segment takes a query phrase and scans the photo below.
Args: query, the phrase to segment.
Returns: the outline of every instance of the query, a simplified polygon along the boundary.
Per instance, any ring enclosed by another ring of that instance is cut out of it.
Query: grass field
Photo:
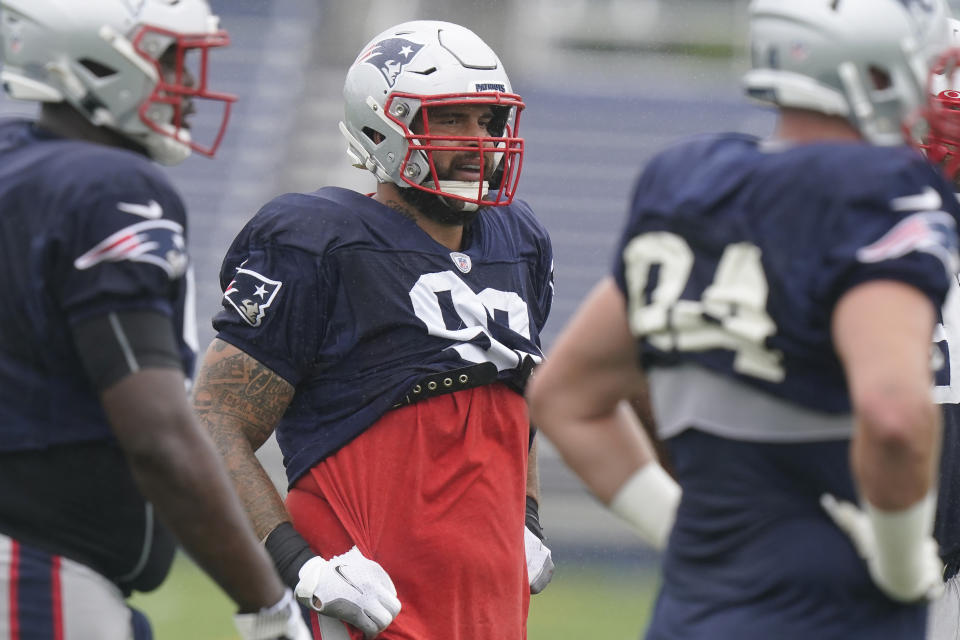
[[[532,598],[528,628],[528,640],[581,640],[585,638],[602,638],[612,640],[636,640],[645,627],[656,586],[656,570],[637,568],[620,568],[607,565],[564,565],[559,558],[560,564],[552,582],[544,592]],[[223,593],[187,558],[181,555],[177,559],[172,574],[160,589],[150,594],[139,594],[131,599],[131,604],[146,613],[152,622],[156,640],[237,640],[231,621],[233,606]]]

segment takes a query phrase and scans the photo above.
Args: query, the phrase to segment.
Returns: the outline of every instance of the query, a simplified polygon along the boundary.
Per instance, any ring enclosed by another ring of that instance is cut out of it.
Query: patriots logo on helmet
[[[935,16],[933,0],[899,0],[903,5],[912,18],[914,22],[913,28],[919,37],[925,37],[937,23],[933,20]]]
[[[85,270],[104,262],[130,261],[152,264],[163,269],[172,281],[183,275],[187,268],[188,260],[185,250],[184,231],[182,225],[171,220],[161,219],[141,222],[126,227],[110,235],[74,261],[74,267],[79,270]]]
[[[282,281],[275,281],[249,269],[237,268],[237,273],[224,292],[224,299],[236,310],[246,323],[253,327],[259,327],[267,310],[271,305],[282,285]]]
[[[924,12],[932,12],[934,7],[932,0],[899,0],[908,10],[918,9]]]
[[[142,11],[145,4],[145,0],[124,0],[124,4],[126,4],[128,9],[133,17],[139,17]]]
[[[916,251],[930,254],[939,259],[950,277],[957,272],[960,261],[958,254],[956,225],[951,215],[941,211],[921,211],[908,216],[902,220],[876,241],[859,249],[856,256],[859,261],[865,263],[872,263],[900,257]]]
[[[379,70],[390,87],[394,85],[404,66],[408,64],[424,46],[403,38],[391,38],[376,43],[360,55],[358,61],[374,66]]]

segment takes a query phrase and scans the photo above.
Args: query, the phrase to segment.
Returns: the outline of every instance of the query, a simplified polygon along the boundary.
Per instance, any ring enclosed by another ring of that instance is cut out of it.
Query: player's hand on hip
[[[313,636],[306,625],[299,606],[293,596],[292,592],[288,589],[281,600],[271,607],[265,608],[256,613],[238,614],[234,616],[234,622],[242,640],[312,640]]]
[[[524,532],[525,551],[527,570],[531,594],[539,593],[545,588],[552,578],[554,571],[554,565],[550,549],[526,526]]]
[[[842,531],[849,537],[860,556],[864,559],[872,579],[879,589],[892,599],[902,602],[912,602],[937,599],[945,590],[942,578],[943,566],[938,554],[937,542],[929,535],[903,536],[903,552],[883,553],[877,539],[877,527],[882,525],[872,522],[869,514],[850,502],[838,500],[828,493],[821,496],[821,506]]]
[[[299,581],[295,590],[296,597],[302,604],[321,613],[341,620],[361,630],[367,639],[375,637],[389,625],[402,608],[395,587],[385,570],[378,563],[366,558],[355,545],[348,552],[325,560],[318,556],[306,562],[299,572]]]

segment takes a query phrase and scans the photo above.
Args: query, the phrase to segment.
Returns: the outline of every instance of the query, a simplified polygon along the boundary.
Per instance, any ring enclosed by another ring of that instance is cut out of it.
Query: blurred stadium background
[[[727,128],[764,135],[774,122],[770,113],[743,100],[738,79],[745,68],[746,0],[209,0],[234,39],[231,48],[215,53],[212,87],[241,96],[216,161],[196,156],[171,172],[191,211],[190,246],[197,274],[200,345],[202,350],[214,335],[208,321],[219,307],[218,267],[225,248],[246,220],[267,200],[285,191],[311,191],[325,184],[373,191],[373,176],[349,166],[337,124],[342,117],[341,90],[345,70],[364,43],[381,30],[408,19],[446,19],[472,28],[501,55],[515,88],[527,102],[520,129],[527,148],[519,194],[530,203],[551,232],[556,256],[556,299],[544,339],[547,349],[591,286],[608,272],[611,251],[625,214],[632,183],[647,158],[678,137]],[[541,447],[542,518],[558,569],[553,584],[531,603],[530,639],[637,638],[643,630],[656,586],[658,557],[596,503],[562,465],[548,442]],[[229,601],[183,557],[171,578],[157,593],[134,599],[153,618],[158,639],[232,639]],[[284,484],[278,451],[271,443],[260,452],[281,488]],[[0,114],[33,114],[33,106],[2,99]]]

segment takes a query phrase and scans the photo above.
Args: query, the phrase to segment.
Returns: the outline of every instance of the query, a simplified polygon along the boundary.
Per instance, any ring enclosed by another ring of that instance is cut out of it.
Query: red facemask
[[[927,89],[929,97],[925,106],[905,125],[908,139],[912,140],[914,145],[922,150],[930,161],[940,167],[948,179],[955,180],[960,174],[960,90],[952,89],[936,91],[933,85],[960,87],[960,49],[951,49],[941,56],[937,63],[933,66]],[[919,143],[916,135],[912,133],[915,125],[921,120],[926,123],[926,131],[920,134]]]
[[[447,198],[485,206],[507,206],[513,201],[522,167],[524,141],[518,134],[520,112],[526,107],[519,95],[496,92],[470,93],[427,96],[397,93],[390,96],[383,110],[403,131],[409,147],[400,169],[401,178],[412,187]],[[512,108],[515,114],[512,123],[506,118],[490,128],[494,130],[489,136],[453,136],[431,133],[429,117],[430,106],[479,105],[493,107],[495,114],[504,114]],[[436,180],[428,183],[420,175],[413,175],[420,169],[409,161],[418,152],[425,156],[431,177],[438,176],[433,156],[433,151],[477,154],[481,171],[476,193],[453,193],[443,190]],[[422,116],[423,133],[415,134],[394,113],[393,102],[405,99],[419,105]]]
[[[221,142],[227,126],[232,105],[237,99],[235,95],[208,90],[208,73],[209,53],[211,49],[228,45],[230,41],[228,33],[223,30],[207,34],[180,34],[156,27],[143,26],[132,40],[135,50],[157,70],[159,80],[152,93],[141,105],[139,111],[140,118],[149,128],[157,133],[184,142],[177,134],[190,129],[184,118],[193,113],[196,99],[221,103],[220,123],[214,135],[208,136],[202,141],[197,141],[197,132],[190,130],[190,148],[199,153],[212,157]],[[173,68],[165,68],[161,63],[142,48],[144,37],[152,33],[174,38],[175,62]],[[169,105],[174,113],[170,123],[172,130],[164,128],[148,115],[149,109],[156,104]],[[195,70],[190,70],[186,63],[188,54],[193,52],[198,56]]]

